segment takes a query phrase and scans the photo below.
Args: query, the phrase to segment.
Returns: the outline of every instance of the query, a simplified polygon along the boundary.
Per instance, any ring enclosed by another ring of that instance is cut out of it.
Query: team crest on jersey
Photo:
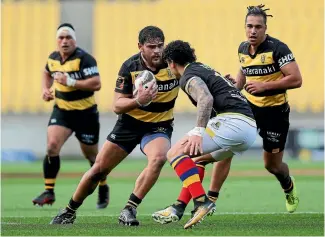
[[[261,62],[264,63],[265,63],[265,62],[266,57],[264,53],[262,56],[261,54]]]
[[[245,58],[243,57],[240,58],[240,63],[245,63]]]

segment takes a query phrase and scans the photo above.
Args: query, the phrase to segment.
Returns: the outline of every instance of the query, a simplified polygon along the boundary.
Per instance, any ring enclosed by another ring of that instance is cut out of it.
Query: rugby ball
[[[146,89],[152,84],[156,84],[156,79],[153,73],[147,70],[143,70],[136,78],[134,84],[133,95],[134,97],[137,95],[140,83],[141,85],[142,83],[143,88]],[[145,106],[149,105],[151,102],[150,100],[150,102],[144,105]]]

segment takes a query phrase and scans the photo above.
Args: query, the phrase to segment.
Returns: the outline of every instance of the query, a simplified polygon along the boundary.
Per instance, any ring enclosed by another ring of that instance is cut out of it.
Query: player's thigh
[[[98,143],[97,143],[93,145],[88,145],[84,143],[80,142],[79,142],[81,150],[83,154],[86,158],[91,160],[94,161],[98,153]]]
[[[217,150],[216,148],[215,151],[222,149],[226,151],[230,151],[234,154],[240,155],[250,147],[254,142],[256,138],[257,132],[256,122],[252,119],[239,114],[226,114],[224,115],[219,115],[209,120],[207,127],[205,131],[208,135],[214,142],[217,146]],[[219,160],[219,158],[216,159]]]
[[[285,147],[286,142],[289,129],[289,115],[290,109],[279,109],[283,107],[281,107],[272,109],[272,116],[265,113],[265,115],[257,118],[257,122],[259,127],[259,133],[263,140],[263,149],[267,152],[273,154],[279,153],[283,151]]]
[[[80,143],[85,145],[86,146],[81,146],[82,150],[87,153],[89,152],[92,153],[97,146],[99,139],[100,126],[99,119],[99,114],[98,112],[94,113],[81,112],[80,111],[78,116],[74,116],[73,121],[70,122],[73,123],[73,128],[75,132],[76,137]]]
[[[73,132],[71,128],[69,126],[69,114],[65,111],[63,111],[56,107],[54,107],[48,123],[47,134],[47,138],[48,148],[51,149],[60,149],[65,142]]]
[[[142,133],[136,129],[138,127],[123,123],[119,121],[117,121],[114,127],[107,137],[107,140],[115,144],[128,153],[131,153],[136,146],[140,143],[142,137]]]
[[[149,163],[157,163],[157,165],[164,164],[167,158],[166,157],[167,153],[170,148],[171,145],[170,136],[164,133],[151,133],[153,134],[148,134],[143,137],[140,144],[141,149],[146,156],[147,156]]]
[[[106,140],[102,147],[101,148],[98,153],[95,161],[96,167],[99,167],[101,172],[105,172],[108,173],[117,166],[120,162],[126,158],[129,153],[127,152],[122,148],[116,144]]]

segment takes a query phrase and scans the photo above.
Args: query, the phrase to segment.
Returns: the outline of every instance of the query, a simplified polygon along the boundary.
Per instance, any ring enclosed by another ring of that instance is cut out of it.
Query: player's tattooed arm
[[[210,92],[207,86],[203,80],[200,77],[194,76],[187,83],[185,87],[186,92],[197,102],[197,127],[206,127],[207,124],[210,118],[213,107],[213,97]]]

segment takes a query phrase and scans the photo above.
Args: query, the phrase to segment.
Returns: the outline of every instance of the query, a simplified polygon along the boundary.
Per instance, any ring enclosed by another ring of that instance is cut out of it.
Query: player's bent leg
[[[47,134],[47,154],[44,159],[43,164],[43,173],[45,184],[45,191],[41,194],[32,200],[33,204],[36,205],[42,206],[46,204],[51,205],[55,202],[55,196],[54,189],[56,178],[60,168],[60,157],[59,155],[61,148],[68,138],[72,133],[71,129],[61,126],[56,125],[52,125],[48,127]]]
[[[109,203],[109,187],[106,182],[106,176],[99,181],[98,190],[97,209],[102,209],[107,207]],[[89,162],[92,167],[94,163],[98,152],[98,144],[89,145],[82,142],[80,142],[80,146],[83,153],[86,158]]]
[[[294,178],[289,174],[289,169],[287,164],[282,161],[283,157],[283,151],[282,151],[278,153],[272,153],[265,151],[264,152],[264,162],[265,168],[277,178],[281,185],[284,191],[286,200],[286,208],[289,213],[295,212],[299,204],[299,199]]]
[[[185,229],[190,228],[198,223],[200,223],[215,206],[215,204],[208,199],[206,195],[203,187],[200,180],[198,170],[194,162],[188,155],[184,155],[184,149],[186,145],[185,141],[187,137],[185,137],[174,145],[167,153],[167,158],[173,168],[182,181],[184,187],[188,188],[189,192],[190,192],[193,199],[196,211],[191,219],[186,223],[184,227]]]
[[[106,141],[97,156],[95,163],[83,176],[74,194],[66,208],[57,215],[51,222],[51,224],[72,224],[75,219],[75,214],[77,210],[82,204],[86,197],[93,193],[97,186],[99,181],[104,177],[105,177],[129,154],[127,152],[117,145],[109,141]]]
[[[139,176],[136,181],[135,187],[125,207],[122,211],[120,215],[119,220],[120,224],[126,225],[133,226],[139,225],[139,222],[136,218],[137,211],[136,209],[146,195],[155,184],[160,174],[162,168],[166,161],[166,154],[170,146],[170,138],[166,134],[162,133],[153,133],[143,137],[140,145],[142,150],[146,155],[148,159],[148,163],[147,167],[143,170]]]

